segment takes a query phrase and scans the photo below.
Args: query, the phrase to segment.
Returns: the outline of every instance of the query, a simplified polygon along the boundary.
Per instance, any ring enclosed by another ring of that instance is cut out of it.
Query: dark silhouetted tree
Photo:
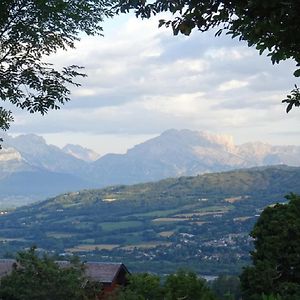
[[[71,85],[79,85],[73,80],[79,76],[85,76],[77,65],[66,66],[59,70],[51,64],[44,61],[45,57],[62,49],[74,48],[75,41],[79,40],[79,33],[84,32],[89,35],[101,34],[103,28],[98,24],[107,16],[111,16],[110,7],[112,0],[91,0],[87,1],[77,0],[1,0],[0,5],[0,99],[9,103],[6,107],[0,106],[0,126],[1,130],[7,130],[13,118],[9,105],[28,110],[31,114],[37,112],[44,114],[53,109],[58,109],[69,99]]]
[[[164,278],[162,284],[158,276],[145,273],[146,274],[138,274],[130,276],[128,285],[125,289],[120,291],[117,300],[124,300],[171,300],[182,299],[187,300],[215,300],[215,298],[203,279],[197,277],[196,273],[179,270],[178,272],[169,275]]]
[[[300,196],[292,194],[286,197],[290,201],[286,204],[278,204],[273,207],[269,207],[264,210],[255,225],[251,235],[254,239],[255,250],[251,254],[253,265],[245,268],[241,276],[241,286],[244,300],[252,300],[261,299],[261,294],[270,295],[278,295],[287,300],[300,299]]]
[[[72,261],[69,266],[61,268],[52,258],[46,256],[39,258],[36,253],[34,246],[28,251],[19,253],[11,273],[2,278],[0,284],[0,300],[39,300],[44,299],[67,300],[65,299],[82,300],[95,299],[96,295],[100,293],[101,289],[100,283],[88,282],[84,275],[84,265],[77,260]]]

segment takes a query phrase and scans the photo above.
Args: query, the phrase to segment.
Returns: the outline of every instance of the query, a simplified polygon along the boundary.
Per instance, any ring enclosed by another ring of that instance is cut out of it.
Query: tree
[[[214,300],[215,298],[212,293],[206,285],[205,280],[198,278],[196,274],[192,272],[187,272],[180,269],[177,273],[167,276],[164,286],[166,295],[165,296],[166,300],[182,299],[187,300]]]
[[[204,32],[212,28],[217,28],[216,36],[220,35],[222,32],[247,42],[249,47],[255,46],[261,55],[266,50],[273,64],[291,58],[296,62],[297,67],[300,67],[300,36],[297,33],[300,26],[300,20],[298,16],[300,9],[300,2],[293,0],[282,1],[278,0],[271,1],[265,0],[251,0],[253,1],[239,0],[230,1],[208,0],[199,1],[191,0],[158,0],[154,1],[138,0],[120,0],[116,8],[117,12],[125,13],[134,9],[137,17],[148,18],[161,12],[171,12],[175,17],[170,20],[160,20],[159,26],[171,27],[175,36],[179,33],[189,35],[194,28]],[[300,106],[300,92],[297,85],[283,102],[287,102],[287,113],[294,106]],[[300,68],[294,72],[295,77],[300,77]]]
[[[128,279],[129,281],[127,286],[119,295],[118,300],[133,300],[156,299],[163,299],[163,289],[161,285],[159,276],[146,273],[136,274],[131,275]]]
[[[210,286],[218,298],[218,299],[223,300],[238,300],[241,298],[240,283],[239,277],[237,276],[221,275],[216,279],[211,282]]]
[[[39,258],[36,254],[35,248],[33,247],[28,251],[19,253],[17,257],[16,262],[13,267],[12,273],[2,278],[0,284],[0,299],[5,300],[28,300],[53,299],[58,300],[75,299],[73,300],[95,299],[96,294],[100,293],[100,285],[97,283],[88,283],[84,276],[84,265],[75,260],[67,267],[62,268],[51,258],[44,256],[43,258]]]
[[[255,225],[251,235],[254,239],[255,250],[251,254],[253,265],[244,269],[241,275],[241,286],[243,295],[245,300],[251,299],[252,300],[261,299],[261,294],[270,295],[280,295],[284,300],[300,299],[300,195],[291,194],[285,197],[290,201],[286,204],[277,204],[273,207],[269,207],[264,210]]]
[[[111,16],[110,6],[114,0],[91,0],[87,1],[77,0],[1,0],[0,5],[0,99],[22,109],[26,109],[31,113],[38,112],[45,115],[50,109],[59,109],[61,105],[70,100],[70,85],[78,86],[74,79],[79,76],[86,76],[80,71],[81,67],[74,65],[64,67],[60,70],[55,69],[52,64],[44,62],[44,58],[56,52],[60,49],[66,50],[75,46],[74,42],[79,40],[79,33],[84,32],[89,35],[101,34],[102,28],[99,24],[105,17]],[[8,108],[0,107],[0,126],[1,130],[7,130],[14,117]]]
[[[192,272],[188,272],[181,270],[165,277],[163,284],[158,276],[145,273],[133,275],[129,277],[129,283],[124,290],[122,290],[118,296],[118,300],[173,300],[214,300],[215,298],[203,279],[198,278],[196,274]]]

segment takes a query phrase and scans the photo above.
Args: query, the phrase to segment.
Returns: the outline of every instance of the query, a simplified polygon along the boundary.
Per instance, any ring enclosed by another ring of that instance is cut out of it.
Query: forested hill
[[[192,266],[197,271],[208,274],[225,273],[237,273],[249,260],[248,254],[251,247],[251,240],[248,236],[255,221],[265,206],[285,201],[284,196],[291,192],[300,193],[300,168],[282,166],[249,169],[164,180],[158,182],[141,184],[130,186],[114,186],[97,190],[84,190],[80,192],[64,194],[30,206],[20,208],[1,216],[0,228],[2,245],[0,255],[34,244],[43,249],[63,254],[76,253],[92,260],[123,261],[136,271],[155,271],[158,267],[161,272],[173,272],[180,266],[185,267]]]
[[[226,172],[213,173],[190,177],[171,178],[152,183],[146,183],[128,186],[124,185],[107,187],[107,188],[95,190],[84,190],[80,192],[64,194],[37,204],[24,208],[19,209],[16,213],[32,213],[43,210],[44,213],[54,211],[59,208],[63,208],[80,214],[79,207],[87,209],[91,209],[91,215],[94,211],[93,204],[97,207],[123,207],[136,205],[150,209],[156,206],[172,207],[178,204],[191,201],[199,198],[211,197],[217,199],[230,196],[249,195],[272,196],[272,202],[281,199],[283,195],[292,192],[300,192],[300,167],[276,166],[271,167],[264,167],[245,169]]]

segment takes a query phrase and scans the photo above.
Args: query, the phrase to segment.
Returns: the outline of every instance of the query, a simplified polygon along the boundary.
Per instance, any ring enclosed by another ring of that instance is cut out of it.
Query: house
[[[105,295],[114,291],[117,287],[126,285],[127,281],[127,277],[130,273],[126,267],[123,263],[89,262],[85,262],[85,274],[88,280],[100,282],[103,286],[103,289],[101,299],[105,299]],[[16,261],[12,259],[0,259],[0,278],[10,273],[12,270],[13,265]],[[67,267],[70,263],[67,261],[58,261],[56,262],[61,268]]]
[[[108,263],[90,262],[85,263],[86,269],[86,274],[87,278],[93,281],[101,282],[103,286],[103,294],[105,295],[114,291],[118,287],[126,285],[127,281],[127,277],[130,273],[124,264],[120,263]]]

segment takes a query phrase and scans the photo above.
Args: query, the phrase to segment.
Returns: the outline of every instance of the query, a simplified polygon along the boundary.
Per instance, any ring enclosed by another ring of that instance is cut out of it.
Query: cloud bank
[[[12,127],[12,132],[32,132],[49,136],[60,136],[60,144],[64,135],[95,137],[129,135],[144,137],[152,136],[170,128],[182,128],[232,134],[238,142],[256,139],[274,143],[289,144],[299,144],[295,138],[298,134],[293,129],[299,125],[299,114],[296,109],[287,115],[281,101],[293,86],[295,79],[291,76],[295,63],[288,61],[274,67],[266,56],[259,56],[257,50],[249,48],[243,43],[226,36],[215,38],[213,32],[202,33],[194,31],[189,37],[181,36],[173,37],[170,30],[157,28],[158,18],[144,21],[122,15],[104,23],[105,37],[83,37],[76,49],[58,53],[50,59],[58,66],[75,64],[84,66],[88,77],[81,80],[82,87],[72,89],[72,101],[64,106],[60,111],[51,112],[45,117],[35,116],[22,112],[16,112],[16,120]],[[112,149],[114,142],[110,139]],[[98,148],[101,149],[101,140]]]

